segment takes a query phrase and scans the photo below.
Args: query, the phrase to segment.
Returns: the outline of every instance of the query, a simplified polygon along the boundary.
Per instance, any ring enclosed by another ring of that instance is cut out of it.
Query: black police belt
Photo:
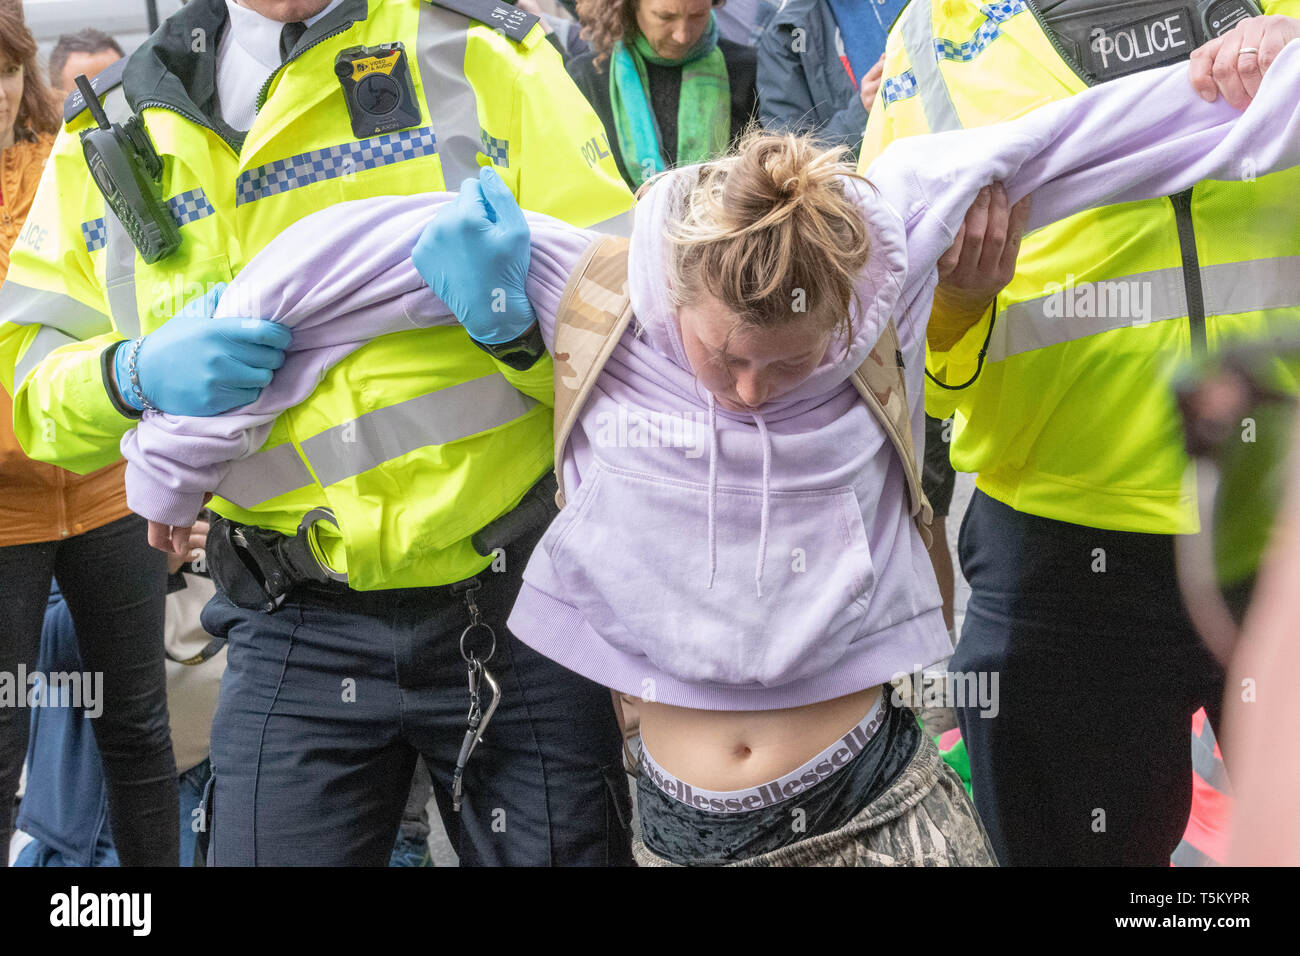
[[[331,510],[317,507],[305,515],[295,535],[289,536],[267,529],[238,523],[218,517],[211,522],[207,545],[209,571],[218,589],[237,606],[269,612],[275,609],[293,588],[307,583],[334,588],[346,588],[347,574],[328,568],[318,557],[311,544],[310,533],[316,522],[323,520],[339,526]]]
[[[1101,0],[1031,0],[1054,39],[1093,82],[1102,82],[1187,59],[1195,48],[1228,31],[1241,20],[1262,14],[1256,0]]]
[[[310,532],[319,520],[339,526],[334,514],[329,508],[316,508],[306,514],[293,537],[267,529],[238,523],[216,516],[211,523],[207,543],[208,570],[218,590],[238,607],[270,613],[277,608],[291,590],[304,584],[329,590],[349,591],[347,574],[327,567],[312,546]],[[477,532],[470,541],[480,555],[489,556],[548,526],[558,511],[554,501],[558,483],[553,472],[548,471],[523,497],[517,506]]]

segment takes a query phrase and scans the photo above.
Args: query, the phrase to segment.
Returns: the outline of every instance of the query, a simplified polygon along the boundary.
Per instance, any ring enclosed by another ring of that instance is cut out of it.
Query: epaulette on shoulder
[[[540,18],[502,0],[424,0],[430,3],[461,14],[495,29],[517,42],[522,42]]]
[[[92,87],[100,98],[121,84],[128,58],[123,57],[105,68],[90,80]],[[88,107],[79,89],[75,89],[65,100],[63,116],[65,124],[70,123]]]

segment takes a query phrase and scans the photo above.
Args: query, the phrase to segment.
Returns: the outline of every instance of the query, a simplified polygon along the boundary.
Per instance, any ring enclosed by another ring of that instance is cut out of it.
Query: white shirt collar
[[[225,0],[229,16],[230,37],[244,52],[269,70],[277,69],[280,64],[279,42],[283,23],[269,19],[246,7],[241,6],[233,0]],[[317,14],[303,21],[309,27],[335,9],[344,0],[331,0],[327,7]]]

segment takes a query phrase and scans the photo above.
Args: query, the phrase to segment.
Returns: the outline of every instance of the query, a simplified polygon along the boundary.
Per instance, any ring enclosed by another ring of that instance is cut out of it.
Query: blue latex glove
[[[495,345],[515,340],[530,329],[537,319],[524,290],[531,252],[529,227],[523,213],[509,188],[492,167],[484,167],[478,179],[465,179],[456,198],[443,206],[421,235],[412,252],[412,262],[431,289],[448,306],[472,338],[481,343]]]
[[[192,299],[164,325],[143,337],[137,356],[137,375],[144,397],[161,411],[177,415],[212,416],[254,401],[284,361],[284,351],[292,340],[289,328],[266,320],[235,317],[216,319],[211,317],[226,286],[219,283],[203,297]],[[143,408],[132,387],[128,365],[132,342],[126,342],[117,349],[114,368],[117,387],[124,400],[138,410]]]

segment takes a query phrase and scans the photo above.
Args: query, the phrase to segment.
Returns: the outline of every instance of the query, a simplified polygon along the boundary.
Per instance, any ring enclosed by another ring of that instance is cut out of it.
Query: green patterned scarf
[[[676,61],[656,56],[648,40],[637,30],[630,46],[620,39],[611,56],[610,81],[611,102],[620,153],[627,171],[637,186],[665,168],[658,125],[650,105],[648,80],[645,63],[681,67],[681,82],[677,121],[677,145],[675,165],[685,165],[705,161],[722,154],[729,144],[731,102],[729,80],[723,55],[717,44],[717,21],[711,13],[708,28],[686,56]]]

